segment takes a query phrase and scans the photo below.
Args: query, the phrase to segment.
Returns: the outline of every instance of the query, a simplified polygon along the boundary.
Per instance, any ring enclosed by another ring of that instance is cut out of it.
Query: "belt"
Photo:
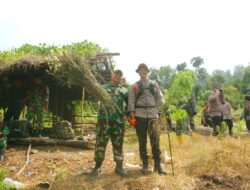
[[[156,106],[137,106],[134,108],[156,108]]]

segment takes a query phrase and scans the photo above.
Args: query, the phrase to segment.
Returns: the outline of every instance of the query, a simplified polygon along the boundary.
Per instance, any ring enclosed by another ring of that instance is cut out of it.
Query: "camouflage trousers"
[[[125,127],[123,123],[109,122],[108,124],[104,121],[98,121],[97,126],[97,134],[96,139],[95,152],[94,159],[96,163],[102,163],[105,157],[105,151],[110,137],[112,143],[114,159],[115,162],[119,161],[123,161],[123,143],[124,137]]]
[[[42,129],[43,129],[44,109],[41,98],[37,96],[29,103],[27,110],[26,117],[29,122],[30,123],[31,123],[33,128],[39,132],[37,133],[41,133]]]

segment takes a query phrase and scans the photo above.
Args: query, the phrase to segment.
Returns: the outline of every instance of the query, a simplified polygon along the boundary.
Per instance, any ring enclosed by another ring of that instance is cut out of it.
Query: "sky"
[[[119,52],[120,56],[114,58],[118,69],[122,69],[128,82],[132,83],[137,81],[139,78],[135,71],[139,63],[145,63],[150,67],[158,68],[169,65],[174,68],[179,64],[185,62],[189,65],[190,61],[193,57],[199,56],[204,59],[204,66],[210,73],[216,69],[233,71],[234,67],[240,64],[246,66],[250,63],[250,0],[0,0],[1,9],[0,14],[0,52],[15,47],[20,47],[23,43],[28,43],[36,45],[40,43],[45,43],[53,45],[62,45],[86,40],[94,42],[107,49],[111,52]]]

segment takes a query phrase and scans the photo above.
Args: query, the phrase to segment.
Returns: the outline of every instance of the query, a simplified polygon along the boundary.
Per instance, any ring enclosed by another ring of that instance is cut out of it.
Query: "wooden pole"
[[[81,139],[83,140],[84,126],[83,111],[83,104],[85,97],[85,89],[83,86],[82,90],[82,94],[81,107],[81,119],[82,123],[81,130]]]
[[[23,166],[16,175],[19,176],[27,166],[29,162],[29,154],[31,149],[31,145],[30,143],[27,151],[26,161],[24,165]]]

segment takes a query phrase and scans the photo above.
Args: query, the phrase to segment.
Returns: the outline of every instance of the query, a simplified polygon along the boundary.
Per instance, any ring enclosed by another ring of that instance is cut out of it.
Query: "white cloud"
[[[23,43],[37,44],[40,42],[44,42],[52,44],[62,44],[86,40],[94,41],[103,47],[109,48],[112,51],[121,53],[121,57],[115,57],[118,67],[123,70],[128,81],[133,82],[138,79],[135,70],[139,63],[144,62],[151,67],[158,67],[168,65],[174,67],[178,64],[186,61],[189,64],[190,59],[195,56],[201,56],[205,62],[205,66],[210,72],[215,69],[233,69],[235,65],[241,64],[247,65],[250,60],[249,50],[250,40],[250,29],[248,20],[250,13],[248,9],[250,2],[242,0],[222,0],[218,1],[212,0],[207,1],[203,0],[177,0],[173,1],[167,0],[129,0],[125,1],[109,0],[104,1],[98,0],[45,0],[41,1],[25,0],[8,0],[1,2],[2,9],[0,13],[0,50],[19,46]]]

